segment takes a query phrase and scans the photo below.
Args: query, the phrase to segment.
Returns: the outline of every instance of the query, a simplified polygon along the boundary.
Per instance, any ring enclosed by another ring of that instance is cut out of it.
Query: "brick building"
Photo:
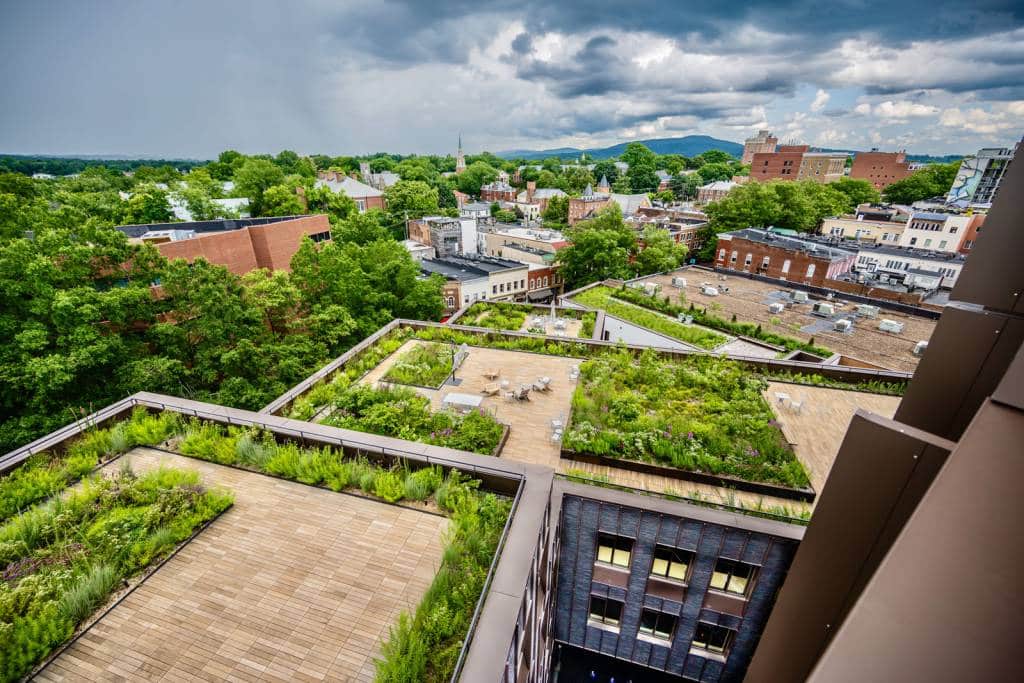
[[[726,196],[733,188],[737,186],[737,183],[729,181],[714,181],[698,188],[697,199],[697,203],[704,204],[720,200]]]
[[[587,218],[609,205],[611,201],[611,195],[607,194],[598,194],[594,193],[593,189],[589,184],[583,194],[579,197],[570,198],[568,210],[568,224],[573,225],[578,222]]]
[[[962,254],[968,254],[975,245],[977,241],[978,237],[986,218],[986,214],[976,214],[972,216],[970,223],[967,226],[963,238],[963,240],[959,246],[959,252]]]
[[[823,245],[808,240],[786,237],[767,231],[755,229],[745,229],[719,235],[714,266],[723,268],[824,287],[827,279],[835,279],[853,269],[857,256],[857,252]]]
[[[438,216],[432,216],[419,219],[410,219],[407,224],[408,239],[433,248],[437,257],[454,256],[465,252],[465,248],[462,224],[461,219]]]
[[[832,182],[844,176],[847,155],[843,153],[819,152],[810,152],[808,145],[784,145],[778,147],[777,151],[754,153],[751,163],[750,177],[757,181],[780,180],[813,180],[820,183]]]
[[[745,140],[741,161],[742,164],[751,164],[754,154],[759,153],[771,153],[776,151],[778,139],[772,135],[768,130],[759,130],[757,135]]]
[[[876,148],[868,152],[856,152],[850,172],[850,178],[868,180],[876,189],[881,190],[893,183],[906,177],[911,174],[910,164],[906,159],[906,155],[904,151],[890,153],[880,152]]]
[[[154,244],[160,253],[168,259],[182,258],[190,262],[202,257],[209,262],[224,266],[237,275],[243,275],[253,269],[290,270],[290,262],[304,237],[308,236],[315,242],[331,240],[330,227],[327,215],[320,215],[246,219],[231,219],[208,221],[122,226],[117,228],[131,239]]]
[[[516,199],[516,189],[506,182],[496,181],[482,186],[480,192],[480,196],[481,200],[490,202],[501,201],[514,202]]]

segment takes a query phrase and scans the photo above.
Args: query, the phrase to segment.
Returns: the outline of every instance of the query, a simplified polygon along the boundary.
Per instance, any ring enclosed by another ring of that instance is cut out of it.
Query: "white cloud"
[[[810,105],[810,110],[813,112],[820,112],[826,105],[830,98],[830,94],[823,89],[819,89]]]
[[[939,119],[940,124],[946,127],[960,129],[981,134],[996,134],[1006,131],[1020,130],[1022,123],[1017,112],[1024,110],[1024,102],[1013,102],[1006,105],[998,111],[987,111],[981,108],[974,108],[963,110],[956,107],[944,110]]]

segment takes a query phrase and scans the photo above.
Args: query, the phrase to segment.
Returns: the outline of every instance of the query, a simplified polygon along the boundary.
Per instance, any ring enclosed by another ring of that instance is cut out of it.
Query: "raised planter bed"
[[[816,493],[810,488],[795,488],[760,482],[753,482],[733,477],[683,470],[642,461],[580,453],[563,447],[560,451],[561,459],[570,460],[659,476],[737,490],[762,495],[772,496],[797,501],[811,503],[816,499]]]

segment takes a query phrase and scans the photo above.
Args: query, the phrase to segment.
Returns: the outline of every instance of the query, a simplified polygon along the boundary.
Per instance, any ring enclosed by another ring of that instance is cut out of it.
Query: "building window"
[[[752,253],[748,253],[745,258],[744,265],[748,269],[752,261],[753,256]]]
[[[497,290],[497,285],[492,285],[492,294],[497,294],[498,288]]]
[[[925,239],[924,243],[924,247],[926,248],[930,248],[932,243],[932,240],[930,239]]]
[[[734,250],[731,254],[730,263],[735,264],[737,260],[738,256],[738,252]]]
[[[909,242],[910,246],[912,246],[916,245],[917,239],[916,237],[912,237]]]
[[[630,563],[631,553],[633,545],[633,539],[622,537],[614,536],[610,534],[600,533],[598,536],[598,542],[597,561],[624,567],[628,567]]]
[[[972,240],[965,240],[964,244],[963,246],[964,250],[969,250],[972,248],[974,241]]]
[[[464,296],[464,303],[468,303],[470,299],[469,295],[468,294]]]
[[[500,283],[499,286],[499,292],[504,293],[505,289],[505,283]]]
[[[543,283],[544,287],[547,287],[549,282],[549,278],[548,276],[544,276],[543,279]]]
[[[326,231],[318,233],[308,235],[314,243],[319,243],[324,241],[328,241],[331,239],[331,235],[329,231]]]
[[[720,249],[719,251],[718,260],[723,261],[725,260],[726,253],[726,249]]]
[[[532,290],[536,288],[536,279],[531,277],[530,282],[530,289]]]
[[[947,241],[946,240],[942,240],[939,244],[939,249],[945,249],[947,245]]]
[[[752,581],[755,571],[752,565],[726,559],[720,558],[716,563],[712,576],[710,587],[714,589],[738,595],[745,595]]]
[[[715,654],[725,655],[731,645],[736,631],[720,626],[699,622],[692,642],[692,646]]]
[[[766,270],[769,266],[770,262],[770,257],[768,256],[764,256],[762,260],[761,268]]]
[[[669,578],[681,581],[686,581],[688,569],[692,561],[693,553],[688,551],[658,545],[655,549],[651,571],[651,575]]]
[[[808,265],[806,273],[806,278],[810,278],[814,275],[815,269],[815,263],[814,265],[813,263]]]
[[[356,202],[359,212],[364,212],[366,209],[366,201],[363,199],[358,199],[354,201]]]
[[[672,639],[677,621],[676,616],[647,609],[642,611],[639,633],[668,641]]]
[[[525,280],[520,280],[519,283],[519,289],[521,289],[525,288]]]
[[[591,595],[590,599],[589,618],[591,621],[611,626],[618,626],[621,618],[623,603],[615,600],[600,597]]]
[[[455,304],[455,300],[453,296],[448,296],[446,299],[447,307],[449,308],[453,308]]]
[[[782,269],[782,273],[784,274],[788,274],[790,269],[791,262],[789,259],[785,259],[783,263]]]

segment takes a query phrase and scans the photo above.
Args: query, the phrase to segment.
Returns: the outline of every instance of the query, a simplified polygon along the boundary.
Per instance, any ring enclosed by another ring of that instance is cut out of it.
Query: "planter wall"
[[[660,476],[757,494],[810,503],[816,499],[816,493],[810,488],[800,489],[760,482],[753,482],[733,477],[683,470],[642,461],[580,453],[563,447],[560,452],[560,457],[564,459]]]

